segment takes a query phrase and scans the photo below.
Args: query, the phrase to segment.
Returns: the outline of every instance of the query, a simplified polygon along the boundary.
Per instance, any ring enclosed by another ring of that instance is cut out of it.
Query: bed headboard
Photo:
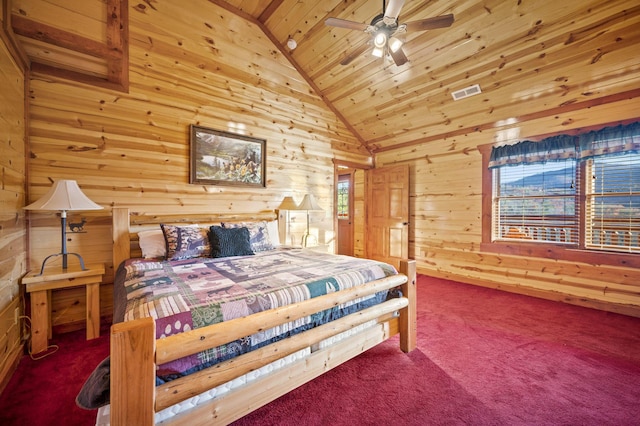
[[[186,215],[182,214],[170,214],[154,215],[139,213],[131,213],[127,207],[112,207],[113,262],[114,270],[118,268],[121,262],[132,257],[139,257],[141,253],[138,241],[138,232],[149,229],[157,229],[161,223],[168,224],[200,224],[204,226],[208,226],[225,222],[244,222],[269,221],[278,219],[275,211],[266,211],[255,213],[245,213],[223,214],[211,213]]]

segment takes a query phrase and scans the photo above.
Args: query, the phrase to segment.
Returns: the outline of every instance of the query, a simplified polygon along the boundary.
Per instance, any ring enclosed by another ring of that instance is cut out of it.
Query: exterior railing
[[[533,216],[529,217],[515,216],[513,218],[502,216],[497,239],[516,240],[529,240],[539,242],[547,242],[559,244],[578,245],[578,226],[571,226],[571,218],[563,217],[544,217]],[[585,242],[586,248],[640,253],[640,218],[607,218],[606,221],[594,223],[587,227]]]

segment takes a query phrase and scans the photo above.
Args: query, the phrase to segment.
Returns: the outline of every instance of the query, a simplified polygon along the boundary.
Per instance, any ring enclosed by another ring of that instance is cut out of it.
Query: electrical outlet
[[[18,307],[16,307],[14,311],[14,325],[17,325],[20,315],[20,308]]]

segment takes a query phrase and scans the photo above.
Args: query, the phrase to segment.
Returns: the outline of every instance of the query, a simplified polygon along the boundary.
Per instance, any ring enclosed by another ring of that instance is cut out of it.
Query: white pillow
[[[142,231],[138,233],[139,243],[142,253],[143,258],[162,258],[166,257],[166,245],[164,235],[161,229],[153,230]]]
[[[278,223],[277,219],[272,221],[267,221],[267,229],[271,242],[274,247],[280,246],[280,241],[279,234]]]

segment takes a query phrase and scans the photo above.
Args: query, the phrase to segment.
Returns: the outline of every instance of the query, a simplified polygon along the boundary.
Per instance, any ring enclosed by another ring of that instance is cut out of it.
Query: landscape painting
[[[265,155],[265,140],[213,129],[192,125],[191,129],[190,150],[191,164],[190,183],[218,185],[236,185],[260,187],[265,187],[266,162]]]

